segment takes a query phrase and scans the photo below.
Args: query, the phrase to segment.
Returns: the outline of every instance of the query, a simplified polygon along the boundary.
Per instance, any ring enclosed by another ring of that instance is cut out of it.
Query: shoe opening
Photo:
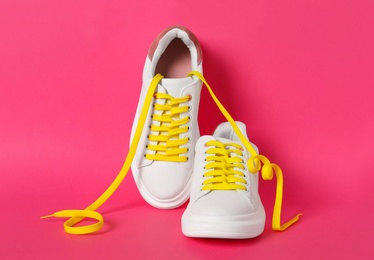
[[[166,78],[184,78],[192,70],[191,61],[191,54],[188,48],[181,39],[177,38],[172,40],[159,60],[157,64],[155,74],[159,73]]]

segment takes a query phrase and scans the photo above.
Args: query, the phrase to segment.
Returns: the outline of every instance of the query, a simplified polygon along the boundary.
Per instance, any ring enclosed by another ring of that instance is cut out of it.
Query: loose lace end
[[[95,211],[87,210],[63,210],[53,214],[41,217],[43,219],[52,217],[63,218],[69,218],[64,224],[64,229],[66,233],[77,235],[87,234],[96,232],[102,228],[104,224],[103,218],[101,214]],[[74,226],[85,219],[90,219],[95,221],[95,223],[89,225],[79,226]]]
[[[281,168],[277,165],[271,162],[267,157],[263,155],[259,155],[254,148],[243,134],[236,124],[234,120],[215,95],[207,82],[204,77],[200,72],[196,71],[192,71],[188,76],[196,76],[204,83],[216,104],[221,112],[225,117],[232,127],[239,138],[251,155],[247,163],[248,170],[254,174],[260,172],[263,179],[266,180],[272,180],[275,173],[276,177],[276,196],[274,205],[273,218],[272,224],[273,230],[279,231],[283,231],[292,225],[297,222],[302,214],[299,214],[287,222],[280,226],[281,212],[282,208],[283,186],[283,174]]]
[[[54,216],[52,213],[51,215],[43,216],[40,217],[40,219],[44,219],[54,217]]]
[[[84,210],[65,210],[59,211],[51,215],[45,216],[40,218],[58,217],[61,218],[69,218],[64,224],[64,229],[66,233],[77,235],[88,234],[96,232],[101,229],[104,224],[103,218],[101,214],[95,211],[108,200],[120,185],[130,169],[131,163],[135,155],[136,151],[146,119],[155,90],[163,76],[158,73],[153,79],[148,90],[139,118],[139,122],[136,129],[131,145],[124,163],[120,171],[115,179],[109,187],[104,192],[100,197]],[[74,226],[86,218],[96,221],[94,224],[83,226]]]
[[[294,224],[299,221],[300,217],[301,216],[304,214],[300,213],[293,218],[285,223],[281,225],[277,224],[275,226],[273,222],[273,230],[276,231],[280,231],[280,232],[284,231]]]

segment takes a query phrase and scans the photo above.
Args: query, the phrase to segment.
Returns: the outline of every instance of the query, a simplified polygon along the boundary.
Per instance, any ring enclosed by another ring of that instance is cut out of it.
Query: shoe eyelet
[[[191,106],[188,106],[188,111],[192,110],[191,109]]]
[[[154,99],[155,97],[156,99],[158,92],[155,92],[153,95]]]
[[[190,94],[186,95],[188,96],[188,101],[192,100],[192,95]]]

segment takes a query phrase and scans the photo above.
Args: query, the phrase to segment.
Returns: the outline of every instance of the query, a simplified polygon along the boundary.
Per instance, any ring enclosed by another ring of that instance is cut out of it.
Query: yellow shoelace
[[[207,156],[206,159],[207,163],[205,169],[208,171],[203,174],[208,179],[204,180],[202,190],[246,190],[246,182],[244,173],[237,170],[235,168],[245,169],[244,165],[243,156],[241,149],[243,149],[239,144],[233,143],[224,143],[214,140],[206,142],[206,146],[210,147],[206,152]]]
[[[147,145],[147,150],[151,152],[145,155],[145,157],[150,160],[159,161],[184,162],[188,160],[188,156],[180,155],[188,152],[188,147],[181,147],[189,142],[189,137],[180,138],[181,134],[185,133],[190,129],[186,125],[190,120],[189,115],[181,118],[181,114],[189,111],[189,106],[180,105],[190,100],[190,96],[179,98],[175,98],[168,94],[162,93],[154,93],[155,102],[154,107],[154,112],[152,116],[153,123],[150,127],[151,133],[148,137],[150,144]],[[157,101],[164,101],[161,104]]]
[[[139,119],[130,148],[122,168],[113,182],[101,196],[84,210],[66,210],[60,211],[42,218],[54,217],[69,218],[64,224],[64,231],[70,234],[86,234],[95,232],[101,229],[104,223],[103,216],[95,211],[108,200],[116,190],[126,176],[136,152],[137,147],[141,136],[152,99],[156,89],[163,76],[157,74],[151,82],[140,114]],[[270,180],[273,178],[273,173],[275,172],[277,180],[276,197],[274,207],[272,226],[274,230],[282,231],[298,221],[300,214],[290,220],[282,225],[280,223],[282,203],[283,185],[283,177],[282,172],[279,166],[270,162],[266,157],[257,153],[250,143],[241,132],[233,119],[217,98],[201,73],[194,71],[188,75],[198,77],[204,83],[213,99],[222,113],[231,125],[242,143],[252,156],[247,163],[248,169],[253,173],[261,171],[263,179]],[[76,226],[78,223],[87,218],[97,221],[93,224],[80,226]]]
[[[249,152],[251,156],[247,162],[247,166],[249,171],[253,173],[261,172],[262,178],[265,180],[273,180],[273,174],[275,173],[277,182],[276,189],[276,195],[273,212],[272,225],[273,230],[279,231],[283,231],[299,220],[299,217],[303,214],[299,214],[288,221],[281,225],[281,216],[283,193],[283,174],[281,168],[277,165],[270,162],[268,158],[262,155],[259,155],[247,139],[240,130],[236,124],[234,120],[215,95],[213,91],[205,79],[202,74],[196,71],[192,71],[189,75],[193,75],[197,77],[204,83],[213,99],[221,112],[230,124],[242,143]]]

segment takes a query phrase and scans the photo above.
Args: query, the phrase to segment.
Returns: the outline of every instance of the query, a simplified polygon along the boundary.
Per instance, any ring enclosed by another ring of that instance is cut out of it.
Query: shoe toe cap
[[[207,194],[201,197],[196,201],[194,203],[190,203],[189,210],[193,213],[198,215],[213,216],[233,216],[250,214],[255,212],[255,208],[250,201],[247,196],[237,191],[212,191]]]
[[[180,195],[185,189],[189,181],[191,174],[192,170],[188,170],[184,165],[180,163],[160,162],[155,162],[151,165],[146,167],[141,168],[140,173],[141,181],[147,193],[156,199],[163,200],[171,200],[176,197],[180,196]]]

